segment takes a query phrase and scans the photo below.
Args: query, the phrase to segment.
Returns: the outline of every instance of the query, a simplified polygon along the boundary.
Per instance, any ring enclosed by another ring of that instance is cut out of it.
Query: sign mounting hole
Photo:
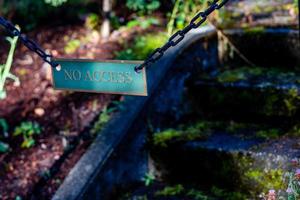
[[[61,65],[57,65],[56,68],[57,71],[61,71]]]

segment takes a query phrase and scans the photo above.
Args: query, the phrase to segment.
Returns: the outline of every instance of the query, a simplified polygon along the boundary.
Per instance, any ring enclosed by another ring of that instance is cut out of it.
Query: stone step
[[[268,28],[264,27],[241,28],[237,29],[229,29],[223,30],[223,34],[219,33],[219,56],[223,63],[239,63],[244,66],[246,59],[242,59],[241,55],[247,58],[247,60],[254,64],[254,65],[266,67],[279,67],[283,69],[298,70],[300,69],[300,54],[299,31],[295,29],[278,27]],[[238,49],[239,53],[233,50]]]
[[[284,174],[290,171],[292,172],[296,170],[291,165],[291,161],[295,158],[300,156],[300,139],[290,135],[282,135],[279,130],[269,129],[265,127],[260,130],[261,125],[249,125],[249,128],[242,124],[228,125],[222,128],[212,128],[212,125],[205,129],[198,124],[191,128],[183,128],[169,129],[154,134],[152,142],[151,154],[155,162],[155,166],[162,179],[170,183],[178,183],[196,186],[204,191],[209,191],[212,187],[221,188],[227,191],[243,194],[248,199],[258,199],[259,195],[273,189],[284,196],[287,185],[287,180],[284,180]],[[199,129],[198,134],[196,129]]]
[[[187,86],[186,98],[190,103],[194,111],[205,117],[219,117],[227,119],[240,119],[251,120],[255,122],[264,122],[268,121],[274,124],[280,123],[284,125],[286,122],[288,126],[295,122],[300,113],[300,96],[299,92],[300,86],[300,73],[283,71],[275,68],[262,68],[240,67],[242,68],[224,69],[213,76],[202,73],[188,83]]]
[[[229,193],[223,190],[216,188],[212,188],[212,190],[208,193],[193,187],[180,184],[173,184],[162,182],[157,182],[157,181],[148,186],[140,185],[135,187],[129,191],[128,190],[114,199],[125,200],[219,200],[223,199],[229,196],[236,195],[240,195],[236,193]],[[222,195],[216,196],[217,191],[222,191]]]
[[[225,8],[221,10],[219,15],[218,26],[224,28],[250,27],[253,26],[270,26],[268,27],[277,26],[284,26],[297,27],[297,16],[298,10],[296,1],[290,0],[263,0],[257,1],[249,0],[239,1],[233,0],[228,3]]]

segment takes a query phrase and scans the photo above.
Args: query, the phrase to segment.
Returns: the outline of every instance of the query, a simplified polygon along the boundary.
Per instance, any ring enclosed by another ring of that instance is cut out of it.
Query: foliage
[[[88,15],[85,21],[85,27],[91,30],[93,30],[99,27],[100,25],[100,18],[98,14],[92,13]]]
[[[212,193],[215,197],[228,200],[246,200],[248,199],[246,195],[242,193],[238,192],[229,192],[222,189],[218,188],[214,186],[213,186],[211,190]]]
[[[116,109],[108,109],[107,107],[103,107],[105,108],[103,109],[101,114],[100,114],[98,119],[95,123],[92,129],[91,128],[91,133],[94,134],[96,134],[100,132],[110,119],[111,117],[111,113]]]
[[[300,97],[299,93],[298,88],[293,88],[289,90],[288,93],[287,97],[284,99],[284,103],[288,112],[288,116],[289,114],[290,116],[294,114],[297,110],[299,105],[298,105],[300,101]]]
[[[2,130],[1,129],[2,134],[0,135],[0,139],[8,137],[8,129],[9,127],[5,119],[0,118],[0,127]],[[8,151],[9,149],[9,145],[0,140],[0,153],[4,153]]]
[[[190,197],[195,200],[210,200],[211,198],[206,195],[205,193],[204,195],[204,192],[194,189],[190,189],[187,193],[187,196]]]
[[[158,0],[146,1],[148,0],[127,0],[126,5],[131,10],[139,12],[139,14],[149,14],[151,13],[160,7],[160,1]]]
[[[217,78],[219,82],[225,83],[229,83],[239,81],[244,80],[250,76],[258,76],[263,74],[264,70],[262,68],[256,67],[258,68],[248,67],[244,67],[240,68],[231,70],[227,70],[219,74]]]
[[[299,183],[300,177],[300,168],[299,170],[300,164],[300,160],[298,159],[293,159],[291,163],[293,168],[293,171],[287,172],[286,175],[288,182],[288,187],[286,191],[287,192],[288,200],[298,200],[300,197],[300,187]]]
[[[173,186],[168,186],[163,189],[164,190],[158,191],[157,192],[156,191],[155,196],[163,196],[167,197],[170,196],[174,196],[182,194],[184,191],[184,187],[180,184]]]
[[[169,36],[174,32],[179,29],[181,29],[191,21],[192,19],[199,11],[200,10],[204,9],[205,4],[206,6],[207,1],[203,0],[184,0],[186,1],[180,0],[176,0],[172,11],[170,15],[170,17],[169,22],[167,26],[168,34]]]
[[[146,173],[142,180],[144,181],[145,186],[149,186],[154,182],[155,178],[155,176],[151,173]]]
[[[181,127],[177,130],[173,129],[168,129],[164,131],[157,133],[155,133],[153,137],[153,144],[161,147],[167,147],[168,142],[173,141],[188,141],[193,140],[206,138],[210,133],[211,131],[211,127],[215,124],[212,124],[208,122],[200,122],[188,127]]]
[[[65,53],[70,54],[74,53],[79,48],[81,44],[81,41],[77,39],[72,39],[74,40],[71,40],[65,45],[64,49]]]
[[[0,118],[0,125],[1,131],[4,137],[8,137],[8,132],[9,126],[6,120],[2,118]]]
[[[251,169],[245,172],[245,177],[249,179],[249,181],[253,181],[257,184],[257,188],[264,189],[272,188],[277,190],[280,189],[285,186],[284,180],[283,177],[284,173],[282,169],[271,169],[267,170],[255,169]]]
[[[12,38],[8,37],[6,39],[10,44],[10,48],[7,59],[5,64],[1,65],[0,66],[0,99],[2,99],[6,98],[6,92],[4,88],[5,84],[5,83],[8,78],[13,80],[15,83],[15,85],[19,85],[20,83],[18,77],[17,77],[9,72],[13,63],[13,57],[16,47],[18,39],[18,37],[17,36]]]
[[[26,31],[31,30],[38,25],[44,25],[49,22],[53,22],[53,19],[62,19],[63,14],[63,20],[69,19],[73,19],[79,16],[80,14],[88,12],[88,4],[92,2],[92,0],[87,0],[83,1],[79,0],[21,0],[23,1],[17,0],[4,0],[0,2],[0,8],[1,15],[5,16],[22,25],[22,29]]]
[[[13,135],[16,136],[22,135],[23,137],[23,141],[21,145],[22,148],[28,148],[32,147],[35,143],[34,137],[33,136],[41,133],[41,129],[40,125],[36,122],[32,122],[28,121],[30,122],[22,122],[21,125],[15,128]]]
[[[151,17],[139,17],[135,19],[128,22],[126,25],[127,28],[140,27],[143,29],[146,29],[153,25],[157,25],[159,24],[159,20],[157,18]]]
[[[281,132],[277,129],[269,129],[267,130],[261,130],[256,132],[256,136],[259,138],[268,139],[274,139],[278,138],[281,134]]]
[[[4,153],[8,151],[9,149],[9,145],[6,143],[0,141],[0,153]]]
[[[43,0],[46,2],[44,3],[50,4],[50,5],[55,7],[60,6],[64,3],[65,3],[69,0]]]
[[[148,34],[144,36],[138,36],[134,41],[132,46],[128,46],[128,44],[125,44],[125,50],[116,53],[116,55],[117,59],[126,60],[142,60],[146,59],[149,55],[151,53],[157,48],[161,46],[167,41],[167,37],[165,33],[157,33],[155,34]]]

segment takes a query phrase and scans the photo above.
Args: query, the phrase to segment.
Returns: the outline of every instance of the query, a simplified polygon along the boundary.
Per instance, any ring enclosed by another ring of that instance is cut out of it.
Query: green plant
[[[98,120],[95,123],[92,129],[91,130],[91,134],[96,134],[100,132],[110,119],[111,117],[111,113],[115,111],[115,108],[107,109],[109,108],[105,107],[104,108],[99,116]]]
[[[41,129],[40,125],[36,122],[22,122],[19,126],[15,128],[13,135],[16,136],[22,135],[23,137],[23,141],[21,145],[22,148],[28,148],[32,147],[35,143],[35,141],[33,137],[35,135],[37,135],[41,133]]]
[[[0,135],[0,139],[3,138],[1,137],[7,138],[8,136],[8,128],[9,128],[7,123],[5,119],[0,118],[0,127],[2,130],[1,132],[3,133]],[[8,151],[10,147],[9,146],[8,144],[3,142],[0,140],[0,149],[0,153],[4,153]]]
[[[22,200],[22,197],[20,196],[16,196],[15,200]]]
[[[160,1],[158,0],[146,1],[148,0],[127,0],[126,5],[128,8],[134,11],[136,11],[140,14],[142,15],[147,13],[148,14],[152,13],[154,11],[160,7]]]
[[[195,200],[209,200],[212,198],[210,198],[201,191],[199,191],[195,189],[191,189],[187,192],[187,196],[188,196],[194,199]]]
[[[2,133],[4,137],[8,137],[8,131],[9,127],[7,121],[5,119],[1,118],[0,119],[0,128],[2,129]]]
[[[292,115],[298,110],[299,103],[300,101],[300,97],[299,93],[298,88],[293,88],[289,90],[287,96],[284,100],[284,103],[286,107],[288,114],[289,115],[291,116]]]
[[[212,194],[216,197],[221,199],[232,200],[245,200],[249,199],[245,194],[238,192],[231,192],[218,188],[214,186],[213,186],[211,190]]]
[[[1,65],[0,66],[0,99],[2,99],[6,98],[6,92],[4,87],[7,79],[12,79],[15,83],[15,85],[19,85],[20,83],[19,78],[14,75],[11,73],[10,72],[11,67],[13,62],[13,58],[17,43],[18,39],[18,37],[16,36],[12,38],[8,37],[6,39],[10,44],[10,48],[7,59],[5,64]]]
[[[176,30],[184,28],[185,25],[190,22],[193,17],[201,10],[203,9],[207,2],[208,1],[202,0],[184,0],[186,1],[180,0],[176,0],[172,11],[170,15],[170,18],[167,27],[167,31],[169,36],[175,32]]]
[[[144,181],[145,186],[150,186],[155,180],[155,176],[151,173],[146,173],[142,180]]]
[[[74,40],[71,40],[65,45],[64,50],[67,54],[71,54],[75,52],[80,46],[81,45],[81,41],[77,39],[72,39]]]
[[[133,45],[128,47],[127,43],[126,45],[125,43],[125,50],[116,53],[116,55],[117,59],[126,60],[132,60],[130,59],[139,60],[144,60],[151,53],[157,48],[163,45],[167,40],[167,35],[164,33],[157,33],[155,34],[148,34],[144,36],[138,36],[134,41]]]
[[[179,127],[178,130],[174,129],[168,129],[158,133],[155,133],[153,137],[153,143],[155,146],[166,147],[167,147],[169,142],[174,141],[187,141],[199,139],[203,139],[207,137],[210,134],[212,125],[213,126],[217,126],[218,125],[213,123],[207,122],[203,122],[201,121],[199,122],[187,127]]]
[[[10,148],[8,144],[1,141],[0,142],[0,153],[6,153],[9,149]]]
[[[153,17],[139,17],[135,19],[128,22],[126,25],[127,28],[140,27],[143,29],[146,29],[153,25],[157,25],[159,24],[159,20],[157,18]]]
[[[45,2],[46,3],[51,5],[52,6],[56,7],[60,6],[68,1],[69,0],[44,0]]]
[[[261,130],[257,132],[256,131],[256,135],[258,138],[269,139],[274,139],[278,138],[281,134],[281,132],[277,129],[271,129],[267,130]]]
[[[166,197],[170,196],[174,196],[182,194],[184,191],[184,187],[180,184],[173,186],[168,186],[163,189],[164,190],[158,191],[154,194],[156,195],[154,196],[162,196]]]
[[[99,27],[100,25],[100,20],[99,15],[95,14],[96,13],[92,13],[88,15],[85,21],[85,25],[88,29],[93,30]]]

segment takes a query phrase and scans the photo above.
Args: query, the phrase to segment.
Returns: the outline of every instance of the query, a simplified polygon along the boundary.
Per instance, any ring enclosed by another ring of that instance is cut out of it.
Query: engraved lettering
[[[66,70],[64,70],[64,79],[67,80],[73,80],[72,77],[72,73]]]

